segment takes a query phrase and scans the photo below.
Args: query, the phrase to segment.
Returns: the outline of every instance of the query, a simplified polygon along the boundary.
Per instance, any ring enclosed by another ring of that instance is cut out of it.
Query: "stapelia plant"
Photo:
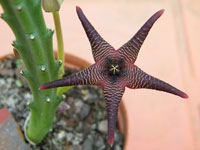
[[[112,146],[114,142],[114,132],[116,123],[118,108],[121,98],[125,90],[125,87],[132,88],[132,89],[145,88],[163,91],[177,95],[183,98],[188,98],[187,94],[164,82],[147,74],[134,64],[138,55],[140,48],[149,32],[152,26],[159,17],[163,14],[164,10],[160,10],[153,15],[129,41],[117,50],[116,50],[102,38],[86,18],[81,9],[78,6],[76,9],[80,20],[84,28],[91,45],[94,59],[96,63],[89,67],[75,74],[66,77],[62,79],[47,83],[41,86],[40,89],[46,89],[64,86],[75,85],[95,85],[102,86],[103,91],[107,106],[108,120],[108,143]]]
[[[41,0],[0,0],[0,3],[5,13],[1,14],[1,19],[5,20],[12,30],[16,38],[12,45],[16,49],[23,61],[26,67],[26,69],[20,72],[28,82],[33,95],[33,101],[28,105],[30,109],[31,113],[27,128],[25,129],[27,138],[34,143],[40,143],[47,133],[51,130],[54,117],[58,106],[64,98],[58,95],[57,89],[52,89],[44,91],[39,90],[40,85],[47,82],[58,79],[59,74],[59,70],[62,65],[62,61],[55,61],[52,45],[52,41],[53,31],[47,28],[45,24],[41,8]]]

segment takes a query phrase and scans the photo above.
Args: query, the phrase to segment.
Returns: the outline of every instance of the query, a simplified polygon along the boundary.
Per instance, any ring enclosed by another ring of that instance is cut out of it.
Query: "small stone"
[[[102,108],[106,108],[106,102],[104,101],[98,101],[98,103]]]
[[[80,113],[79,112],[79,116],[81,120],[85,119],[88,115],[90,111],[90,106],[89,105],[84,103]]]
[[[114,138],[115,142],[119,141],[123,141],[123,136],[119,131],[115,131]]]
[[[74,136],[74,134],[70,132],[66,134],[67,140],[69,142],[71,142],[73,140]]]
[[[92,136],[96,136],[95,135],[97,132],[94,130],[90,131],[90,133]]]
[[[103,137],[101,136],[97,136],[99,137],[95,138],[95,144],[94,142],[95,148],[96,146],[98,150],[102,150],[105,149],[106,145],[104,142]]]
[[[74,99],[71,97],[67,97],[67,102],[71,107],[74,102]]]
[[[95,101],[93,100],[97,100],[98,99],[97,95],[89,92],[88,92],[84,94],[82,98],[83,98],[84,101],[87,101],[87,103],[91,104]]]
[[[5,81],[4,79],[0,79],[0,84],[1,86],[7,83]]]
[[[1,63],[3,64],[0,65],[0,75],[5,76],[10,76],[10,77],[14,76],[14,72],[12,67],[12,63],[10,62],[6,64]]]
[[[5,65],[6,64],[1,63],[0,66],[0,70],[4,69]]]
[[[74,107],[75,105],[76,113],[80,116],[78,117],[82,120],[85,119],[88,115],[90,111],[90,107],[87,103],[86,105],[82,100],[75,100]]]
[[[80,143],[76,137],[75,138],[72,142],[73,145],[79,145],[79,143]]]
[[[98,119],[96,120],[100,120],[104,119],[104,117],[102,113],[102,111],[98,111],[96,116],[94,116]]]
[[[71,141],[73,145],[79,145],[83,140],[83,134],[81,133],[76,133],[73,140]]]
[[[70,109],[70,107],[67,103],[63,101],[64,102],[61,102],[57,110],[57,114],[59,114],[69,109]]]
[[[82,100],[76,99],[75,100],[74,104],[75,110],[76,113],[80,113],[84,103],[83,102]]]
[[[30,92],[26,92],[24,95],[24,99],[27,101],[31,101],[33,97],[31,93]]]
[[[94,129],[92,130],[96,129],[96,124],[92,124],[91,127],[91,129]]]
[[[63,130],[59,132],[57,137],[59,137],[57,138],[61,140],[64,139],[66,136],[65,131]]]
[[[59,120],[57,123],[58,126],[67,126],[68,125],[66,121],[64,120]]]
[[[70,146],[66,146],[66,150],[82,150],[82,147],[80,146],[76,146],[72,145]]]
[[[81,93],[85,95],[88,94],[88,90],[81,90]]]
[[[122,149],[119,145],[115,145],[115,150],[122,150]]]
[[[98,124],[98,130],[103,133],[107,133],[108,129],[108,121],[107,120],[103,120],[99,122],[101,123]]]
[[[13,78],[7,78],[7,82],[6,83],[10,85],[11,85],[14,80]]]
[[[6,67],[10,69],[12,69],[12,61],[10,61],[6,63]]]
[[[93,150],[92,146],[93,144],[93,139],[92,138],[88,138],[84,141],[82,150]]]
[[[4,69],[2,70],[1,70],[0,74],[4,76],[8,76],[12,77],[14,74],[13,70],[9,69]]]
[[[75,129],[80,132],[82,129],[83,131],[84,125],[83,127],[83,122],[80,121],[76,127]]]
[[[67,125],[67,130],[69,130],[69,126],[71,128],[74,128],[76,125],[74,121],[70,119],[66,119],[65,121]]]

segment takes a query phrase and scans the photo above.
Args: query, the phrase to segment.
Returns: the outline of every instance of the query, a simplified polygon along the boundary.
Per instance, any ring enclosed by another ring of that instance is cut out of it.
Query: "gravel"
[[[103,133],[107,133],[108,129],[107,126],[108,128],[108,121],[107,120],[103,120],[99,122],[98,126],[98,130]]]

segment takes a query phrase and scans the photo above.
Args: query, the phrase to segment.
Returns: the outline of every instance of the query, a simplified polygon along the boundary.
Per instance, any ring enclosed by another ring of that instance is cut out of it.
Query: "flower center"
[[[125,65],[123,59],[117,58],[112,58],[112,59],[108,57],[107,56],[105,65],[103,71],[103,72],[106,76],[107,77],[113,82],[118,81],[116,80],[123,76],[125,75]]]
[[[117,74],[115,73],[121,71],[119,69],[119,65],[116,65],[112,64],[110,69],[109,70],[113,75]]]

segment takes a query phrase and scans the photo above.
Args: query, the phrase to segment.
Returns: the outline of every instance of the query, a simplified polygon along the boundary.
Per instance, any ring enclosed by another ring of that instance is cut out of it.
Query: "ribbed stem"
[[[41,8],[41,0],[0,0],[0,4],[2,5],[4,12],[2,15],[2,19],[6,21],[12,30],[16,38],[16,40],[12,43],[19,53],[27,69],[20,72],[26,78],[28,82],[33,95],[33,101],[28,105],[31,111],[31,115],[30,120],[27,131],[27,135],[33,142],[38,143],[44,138],[51,128],[53,120],[57,107],[61,100],[56,94],[58,92],[54,89],[43,91],[39,90],[40,85],[50,81],[58,79],[58,71],[60,67],[60,63],[55,61],[53,50],[52,41],[53,31],[46,28]]]

